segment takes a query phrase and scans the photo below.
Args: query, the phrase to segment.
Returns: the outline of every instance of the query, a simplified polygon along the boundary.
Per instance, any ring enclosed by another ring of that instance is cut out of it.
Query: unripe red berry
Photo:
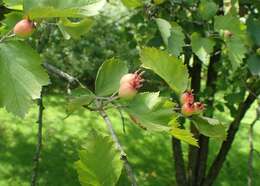
[[[191,103],[184,103],[182,106],[181,111],[184,116],[188,117],[194,114],[195,110],[194,105]]]
[[[27,19],[22,19],[24,20],[19,21],[15,26],[13,29],[14,34],[20,37],[29,37],[33,32],[35,27],[33,22]]]
[[[143,73],[138,74],[138,72],[134,72],[136,73],[130,73],[123,76],[120,81],[119,96],[121,98],[131,99],[132,98],[137,94],[137,91],[142,85],[143,80],[141,76],[142,74]]]
[[[189,103],[193,103],[194,101],[194,96],[192,92],[192,90],[187,90],[189,91],[185,91],[181,96],[180,100],[181,104]]]

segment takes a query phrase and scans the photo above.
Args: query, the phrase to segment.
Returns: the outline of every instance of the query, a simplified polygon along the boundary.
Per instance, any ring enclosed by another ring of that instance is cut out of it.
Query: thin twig
[[[43,116],[43,112],[44,108],[42,99],[42,95],[39,100],[38,98],[38,104],[39,108],[38,113],[38,122],[37,120],[38,126],[38,134],[37,144],[35,154],[33,160],[33,167],[31,181],[31,186],[36,186],[37,182],[38,171],[39,167],[39,163],[41,150],[42,144],[42,134]]]
[[[253,140],[254,126],[259,119],[260,117],[260,104],[256,110],[256,116],[254,120],[250,125],[249,130],[249,134],[248,138],[249,142],[249,146],[250,150],[249,149],[248,165],[248,186],[252,186],[253,184],[253,161],[254,145]]]
[[[113,128],[112,123],[110,119],[105,111],[102,107],[102,106],[98,101],[97,103],[97,107],[100,108],[99,111],[100,114],[104,120],[112,137],[114,142],[115,142],[117,148],[120,152],[121,156],[121,159],[124,163],[125,168],[130,181],[132,186],[137,186],[137,184],[135,176],[131,167],[128,160],[127,156],[122,147],[115,132]]]
[[[13,30],[10,30],[9,32],[2,36],[4,37],[0,38],[0,43],[7,39],[8,38],[16,36],[15,35],[14,33],[13,35]]]
[[[75,83],[81,84],[78,79],[61,70],[54,66],[50,64],[45,62],[44,64],[43,62],[43,66],[46,70],[47,69],[48,72],[64,79],[68,81],[68,82],[72,84]]]

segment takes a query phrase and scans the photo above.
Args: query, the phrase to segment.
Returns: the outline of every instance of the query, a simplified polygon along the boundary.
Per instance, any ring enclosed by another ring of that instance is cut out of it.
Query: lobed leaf
[[[120,153],[116,148],[110,136],[104,136],[99,133],[92,131],[89,135],[86,141],[86,145],[85,145],[84,149],[79,152],[80,159],[75,164],[79,177],[80,182],[82,186],[91,186],[89,185],[98,186],[111,186],[115,185],[118,181],[122,171],[123,163],[120,158]]]
[[[185,91],[188,87],[188,82],[189,80],[188,75],[188,71],[186,67],[182,62],[181,60],[173,56],[170,56],[167,52],[154,48],[149,48],[147,47],[142,49],[140,54],[141,58],[141,61],[144,67],[145,68],[150,69],[153,71],[166,81],[171,88],[176,92],[180,94],[181,93]]]
[[[200,116],[192,116],[192,120],[194,121],[196,127],[199,131],[202,134],[209,137],[216,138],[223,140],[225,140],[227,135],[226,131],[226,127],[219,122],[218,120],[206,117]]]
[[[41,59],[38,53],[31,48],[23,42],[15,41],[7,41],[9,42],[0,43],[0,103],[0,107],[4,107],[10,112],[23,118],[32,104],[32,99],[40,98],[41,91],[43,86],[49,84],[48,76],[41,66]]]

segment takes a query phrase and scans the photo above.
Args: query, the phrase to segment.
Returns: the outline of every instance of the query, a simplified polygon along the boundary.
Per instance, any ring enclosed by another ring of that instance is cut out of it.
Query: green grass
[[[65,100],[59,96],[52,96],[44,99],[45,108],[44,113],[44,127],[43,144],[40,165],[40,170],[39,174],[40,186],[79,186],[76,172],[73,165],[78,158],[77,152],[84,143],[88,133],[93,128],[106,132],[104,121],[96,114],[81,109],[66,119],[65,109],[66,105]],[[170,136],[166,136],[161,134],[151,134],[142,130],[130,122],[126,122],[127,131],[125,135],[122,131],[122,125],[117,112],[111,110],[110,115],[113,123],[121,142],[124,146],[130,161],[137,175],[140,186],[170,186],[174,185],[174,173],[171,150]],[[32,159],[34,154],[37,135],[37,108],[35,105],[25,119],[20,119],[13,116],[2,109],[0,111],[0,186],[26,186],[30,185],[30,181],[32,165]],[[216,186],[229,186],[231,185],[242,186],[246,185],[248,148],[247,135],[248,125],[254,118],[254,112],[252,108],[244,120],[231,151],[217,181]],[[260,123],[258,122],[255,129],[255,141],[256,149],[260,149]],[[255,183],[260,183],[260,178],[256,171],[260,169],[260,159],[255,155],[254,167],[255,169]],[[219,142],[212,140],[209,160],[212,161],[213,155],[217,153]],[[218,113],[218,117],[225,123],[231,118],[226,118],[225,114]]]

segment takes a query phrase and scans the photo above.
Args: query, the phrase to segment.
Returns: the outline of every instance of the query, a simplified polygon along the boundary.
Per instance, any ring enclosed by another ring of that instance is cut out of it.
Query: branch
[[[197,162],[199,149],[198,148],[191,145],[189,145],[188,160],[188,184],[191,185],[196,185],[196,177],[197,179],[196,172],[196,168],[199,162],[198,161]],[[202,69],[201,63],[202,63],[196,55],[194,55],[194,63],[192,69],[190,70],[191,78],[191,88],[192,88],[195,95],[198,95],[199,91],[200,93],[201,84],[200,86],[201,80],[201,67]],[[199,133],[197,129],[192,122],[191,125],[190,129],[194,136],[197,138],[199,137]]]
[[[172,146],[174,162],[176,172],[174,173],[176,174],[175,176],[177,183],[178,186],[187,186],[187,180],[186,176],[185,167],[183,156],[181,145],[181,144],[180,140],[176,139],[173,136],[172,139]]]
[[[216,88],[217,72],[215,68],[215,65],[219,60],[221,56],[221,50],[215,49],[215,55],[211,56],[210,61],[208,68],[207,75],[206,90],[208,93],[208,98],[206,102],[206,104],[208,108],[212,108],[214,103],[214,97],[216,92]],[[201,134],[199,137],[199,150],[197,159],[196,174],[196,184],[201,185],[205,177],[206,172],[208,155],[209,143],[209,138]],[[204,115],[208,116],[206,117],[212,117],[214,112],[210,112]]]
[[[31,181],[31,186],[36,186],[37,184],[37,179],[39,166],[39,162],[41,150],[42,144],[42,134],[43,116],[43,112],[44,108],[42,100],[42,95],[39,100],[38,98],[38,104],[39,108],[38,113],[38,122],[37,120],[38,126],[38,137],[36,149],[35,154],[33,160],[33,167]]]
[[[233,142],[235,137],[235,135],[239,128],[241,121],[249,108],[250,108],[251,104],[255,101],[256,97],[254,95],[250,94],[249,94],[244,102],[240,103],[239,108],[238,106],[237,114],[233,121],[231,123],[228,130],[228,135],[226,141],[223,142],[221,147],[209,170],[205,180],[202,185],[205,186],[211,186],[217,177],[219,173]]]
[[[125,168],[130,181],[132,186],[137,186],[137,184],[135,176],[128,160],[127,156],[122,147],[115,132],[113,128],[112,123],[110,119],[105,111],[101,106],[97,104],[97,105],[100,109],[99,110],[100,115],[101,115],[105,122],[112,137],[112,138],[114,141],[118,150],[119,150],[121,155],[121,159],[124,163]]]
[[[260,104],[259,104],[257,109],[256,110],[256,116],[254,120],[250,125],[249,130],[249,134],[248,138],[249,144],[249,148],[250,150],[249,149],[248,165],[248,186],[252,186],[253,180],[252,181],[253,177],[253,159],[254,147],[253,140],[254,126],[260,117]]]
[[[66,80],[67,81],[69,82],[67,83],[74,84],[72,83],[79,84],[80,84],[79,80],[76,78],[61,70],[54,66],[50,64],[45,62],[44,64],[43,62],[43,67],[50,73],[61,78]]]

